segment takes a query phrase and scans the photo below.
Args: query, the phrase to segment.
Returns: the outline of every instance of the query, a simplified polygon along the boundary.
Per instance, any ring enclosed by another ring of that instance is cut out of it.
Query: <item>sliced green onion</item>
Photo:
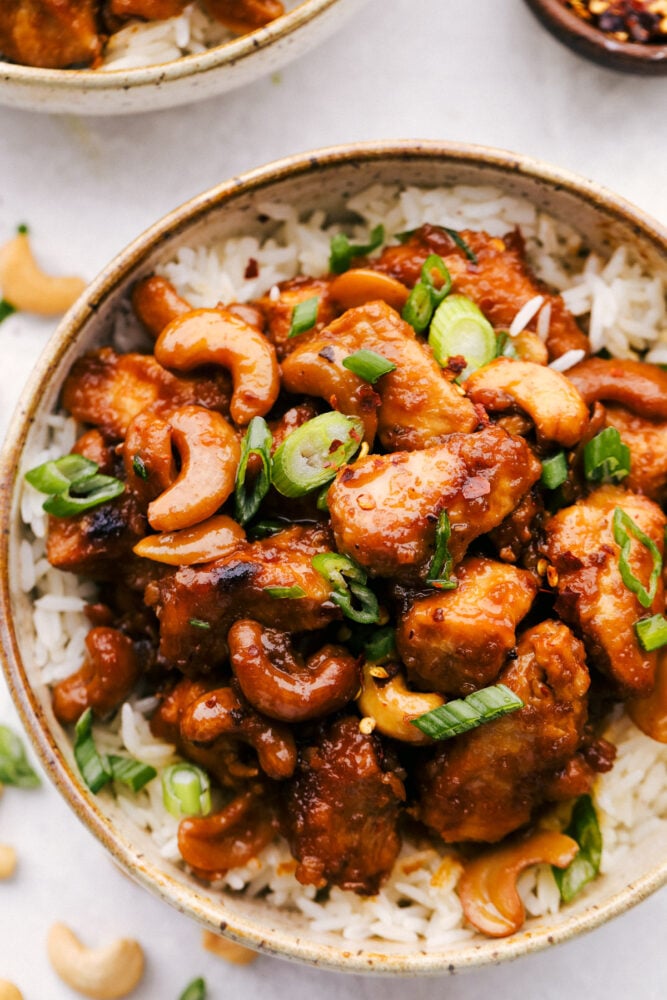
[[[241,446],[241,455],[236,477],[235,490],[235,515],[238,522],[244,526],[256,513],[263,499],[269,491],[271,479],[271,457],[272,435],[263,417],[256,416],[250,421]],[[261,462],[261,468],[250,491],[246,488],[246,481],[247,466],[251,455],[257,455]]]
[[[629,474],[631,466],[631,455],[629,447],[622,442],[621,437],[617,429],[613,427],[606,427],[585,445],[584,452],[584,470],[586,478],[590,481],[601,482],[618,482]]]
[[[345,616],[356,622],[363,624],[373,624],[378,622],[380,617],[378,601],[371,589],[366,586],[367,575],[361,567],[348,557],[335,553],[322,553],[312,557],[312,565],[332,587],[331,599],[341,610]]]
[[[138,454],[134,454],[132,461],[132,466],[135,473],[138,477],[145,481],[149,479],[149,472],[145,463],[141,456]]]
[[[449,357],[459,355],[466,359],[467,366],[460,376],[461,381],[475,370],[487,364],[497,356],[497,341],[494,329],[476,304],[463,295],[451,295],[438,306],[430,326],[428,342],[437,361],[442,367],[446,367]]]
[[[393,626],[384,626],[373,633],[373,634],[364,644],[364,653],[367,661],[375,663],[379,663],[396,658],[397,654],[395,640],[396,633]]]
[[[28,761],[21,738],[8,727],[0,724],[0,785],[14,786],[26,789],[39,787],[42,782]]]
[[[29,231],[28,224],[22,223],[17,226],[17,233],[20,235],[28,235]]]
[[[410,324],[417,333],[421,333],[428,327],[435,309],[450,292],[452,284],[449,272],[441,257],[437,255],[429,255],[422,266],[420,279],[411,291],[402,313],[403,319]],[[443,281],[438,289],[433,282],[433,271],[437,272]]]
[[[337,234],[331,239],[329,265],[332,272],[336,274],[340,274],[348,270],[353,258],[366,255],[374,251],[383,243],[385,235],[383,224],[379,224],[371,232],[369,242],[365,245],[352,245],[345,234],[341,233]]]
[[[189,625],[192,627],[204,630],[208,630],[211,628],[211,624],[207,621],[196,618],[191,618],[189,621]]]
[[[109,754],[107,758],[113,780],[120,782],[136,793],[157,776],[156,768],[135,759]]]
[[[456,579],[452,579],[453,560],[448,545],[451,535],[451,527],[447,511],[443,510],[439,516],[436,528],[435,543],[435,549],[426,578],[426,582],[437,589],[454,589],[458,586]]]
[[[634,623],[634,628],[640,645],[645,651],[650,652],[654,651],[667,644],[667,619],[661,614],[657,614],[648,618],[639,620]]]
[[[269,519],[265,519],[257,521],[253,524],[248,526],[248,537],[254,541],[270,537],[286,529],[287,523],[280,521]]]
[[[98,474],[86,479],[75,482],[68,489],[57,495],[49,497],[43,504],[44,511],[57,517],[65,517],[74,516],[113,499],[123,493],[126,485],[121,481],[113,477]]]
[[[107,761],[97,750],[92,733],[92,710],[88,707],[78,720],[75,727],[74,756],[81,775],[88,788],[95,794],[108,783],[112,780],[112,774]]]
[[[442,740],[450,738],[492,721],[523,707],[523,701],[511,690],[502,683],[484,688],[462,699],[454,700],[415,719],[409,721],[433,740]]]
[[[564,869],[552,868],[553,873],[563,901],[568,902],[599,873],[602,848],[602,837],[595,809],[591,797],[587,794],[581,796],[576,800],[568,827],[564,830],[565,834],[573,838],[579,845],[579,851],[570,864]]]
[[[518,353],[515,347],[512,339],[507,331],[496,331],[496,342],[497,340],[496,353],[496,357],[508,357],[512,359],[518,359]]]
[[[299,302],[293,309],[290,328],[288,334],[288,339],[292,338],[313,328],[317,319],[319,300],[318,295]]]
[[[278,599],[293,598],[302,598],[306,596],[306,592],[298,585],[292,586],[275,586],[264,587],[263,589],[270,597]]]
[[[646,608],[650,607],[655,596],[662,568],[662,558],[656,545],[621,508],[617,507],[614,511],[613,518],[613,533],[615,541],[621,548],[619,559],[619,569],[623,582],[628,589],[635,593],[640,604]],[[634,574],[628,562],[632,544],[631,535],[650,552],[653,560],[653,565],[649,580],[648,590]]]
[[[476,255],[462,237],[461,237],[459,232],[453,229],[446,227],[442,227],[448,234],[459,248],[472,263],[477,264],[478,260]]]
[[[362,349],[349,355],[343,359],[342,364],[345,368],[353,372],[366,381],[373,384],[381,377],[396,369],[396,365],[381,355],[372,350]]]
[[[566,456],[562,450],[554,455],[542,461],[542,472],[540,481],[543,486],[550,490],[555,490],[567,480],[568,474],[568,468]]]
[[[331,485],[327,484],[321,489],[317,499],[316,506],[319,511],[325,511],[325,512],[329,510],[328,503],[328,494],[330,486]]]
[[[0,323],[2,322],[17,311],[15,307],[9,302],[5,298],[0,298]]]
[[[177,818],[188,816],[202,816],[208,814],[211,809],[210,782],[207,773],[195,765],[188,763],[177,763],[165,769],[162,774],[163,802],[170,814]]]
[[[362,421],[358,418],[345,416],[335,410],[315,417],[291,432],[274,453],[272,467],[272,483],[282,495],[289,497],[303,496],[312,490],[322,486],[334,478],[338,469],[349,461],[361,445],[364,430]]]
[[[441,303],[444,298],[450,293],[452,286],[452,281],[450,273],[441,257],[435,254],[429,255],[422,266],[420,281],[429,289],[434,308]],[[433,281],[433,271],[437,273],[441,280],[439,287],[436,287]]]
[[[48,461],[32,469],[25,473],[25,479],[37,490],[46,494],[57,494],[67,490],[73,485],[91,479],[98,471],[98,464],[81,455],[73,453],[63,456],[58,459]]]
[[[179,998],[179,1000],[206,1000],[206,986],[204,978],[197,978],[189,983]]]

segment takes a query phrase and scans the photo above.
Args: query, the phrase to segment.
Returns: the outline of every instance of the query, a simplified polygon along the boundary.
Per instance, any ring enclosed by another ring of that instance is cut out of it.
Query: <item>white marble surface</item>
[[[50,118],[0,108],[0,242],[22,221],[30,223],[36,251],[46,267],[91,276],[148,224],[190,196],[235,173],[297,151],[349,140],[401,137],[452,139],[505,147],[565,166],[609,187],[667,224],[667,130],[664,126],[666,80],[633,78],[601,69],[575,57],[546,34],[519,0],[374,0],[335,37],[282,72],[280,79],[262,81],[245,90],[191,107],[121,119]],[[207,977],[210,1000],[340,998],[398,1000],[407,993],[416,1000],[445,995],[453,1000],[574,997],[598,1000],[664,997],[667,984],[667,890],[661,892],[624,917],[578,941],[516,963],[439,981],[389,982],[324,973],[263,957],[245,968],[228,966],[201,949],[199,929],[122,876],[49,785],[34,793],[7,790],[0,804],[0,841],[16,845],[21,862],[15,879],[0,884],[0,976],[17,982],[27,1000],[67,1000],[73,996],[49,968],[45,948],[46,931],[55,920],[65,920],[95,945],[125,933],[139,938],[145,949],[149,966],[135,1000],[176,1000],[185,984],[198,974]],[[0,426],[4,429],[28,370],[54,327],[17,315],[0,327]],[[0,722],[16,724],[9,698],[0,679]]]

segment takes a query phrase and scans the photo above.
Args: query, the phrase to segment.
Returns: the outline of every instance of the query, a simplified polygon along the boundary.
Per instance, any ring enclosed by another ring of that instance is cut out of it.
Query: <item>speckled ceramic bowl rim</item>
[[[447,961],[441,952],[430,953],[417,949],[409,955],[383,954],[378,941],[378,951],[356,949],[352,943],[341,940],[340,948],[303,938],[284,927],[272,931],[270,940],[244,915],[224,920],[224,897],[216,907],[192,885],[187,887],[155,868],[128,838],[112,829],[93,797],[87,795],[57,746],[21,660],[13,618],[9,576],[9,546],[13,492],[22,449],[48,382],[81,330],[107,296],[128,277],[147,253],[238,195],[260,193],[278,181],[297,178],[316,170],[351,165],[361,169],[374,163],[446,160],[454,164],[513,175],[522,174],[553,190],[564,190],[601,210],[607,217],[630,225],[638,235],[667,257],[667,231],[622,199],[577,176],[525,157],[485,147],[424,141],[391,141],[353,144],[301,154],[236,177],[188,201],[146,231],[117,256],[92,283],[63,320],[34,369],[13,418],[0,459],[0,637],[3,666],[18,711],[46,771],[69,805],[125,870],[141,884],[196,920],[260,951],[339,971],[400,975],[446,973],[517,958],[588,931],[633,906],[667,882],[667,859],[598,905],[593,905],[557,926],[525,930],[503,941],[463,942],[456,945],[456,962]]]
[[[46,85],[55,92],[71,93],[83,90],[90,92],[114,91],[120,88],[127,91],[166,83],[209,72],[223,66],[237,65],[260,50],[267,48],[323,15],[340,0],[303,0],[300,4],[260,29],[223,43],[199,54],[186,55],[171,61],[142,67],[104,70],[50,69],[31,67],[0,61],[0,85],[14,83],[42,88]]]
[[[527,4],[551,28],[558,38],[582,55],[586,55],[597,60],[610,67],[624,68],[622,62],[629,69],[631,63],[636,63],[637,72],[667,72],[667,44],[647,44],[620,41],[589,23],[557,0],[526,0]]]

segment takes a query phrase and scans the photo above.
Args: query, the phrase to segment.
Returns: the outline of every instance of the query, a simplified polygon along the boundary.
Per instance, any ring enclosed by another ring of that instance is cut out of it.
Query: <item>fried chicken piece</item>
[[[443,444],[418,451],[368,456],[346,467],[339,472],[328,493],[328,503],[338,551],[353,558],[373,575],[393,577],[406,582],[418,582],[424,578],[433,553],[438,516],[444,509],[448,512],[451,528],[450,551],[455,562],[459,562],[474,539],[500,524],[541,475],[541,466],[525,442],[493,425],[475,434],[452,434]]]
[[[97,426],[107,438],[115,440],[123,438],[132,419],[148,406],[164,414],[187,404],[195,404],[228,415],[232,384],[226,371],[220,369],[213,374],[190,377],[173,375],[161,366],[153,356],[131,353],[120,355],[105,347],[79,358],[73,365],[63,388],[63,406],[79,421]]]
[[[323,887],[330,884],[365,895],[374,895],[391,870],[400,848],[397,824],[400,805],[405,796],[402,780],[396,772],[388,768],[378,737],[361,734],[357,717],[346,717],[336,721],[323,731],[317,743],[302,749],[295,775],[286,785],[283,832],[298,863],[296,878],[303,884]]]
[[[552,308],[547,343],[550,361],[573,349],[590,351],[589,341],[567,309],[560,295],[549,294],[531,273],[525,261],[523,240],[517,230],[501,238],[493,237],[482,231],[461,230],[460,236],[476,257],[476,261],[470,260],[464,251],[443,228],[427,224],[415,231],[404,244],[387,247],[378,258],[371,260],[366,266],[382,271],[411,287],[419,280],[422,265],[430,254],[437,254],[442,258],[451,275],[454,291],[472,299],[496,328],[508,328],[523,305],[537,295],[542,295]],[[534,330],[538,321],[536,316],[526,328]]]
[[[523,708],[439,745],[418,773],[419,798],[415,811],[417,817],[447,842],[470,841],[496,842],[529,821],[534,808],[544,800],[556,779],[582,742],[587,715],[587,693],[590,682],[583,645],[563,623],[547,620],[524,633],[518,644],[517,658],[505,667],[498,680],[517,694],[524,702]]]
[[[537,544],[537,535],[544,513],[544,506],[541,494],[534,490],[524,496],[516,507],[499,526],[490,532],[489,537],[503,562],[515,563],[519,562],[532,568],[536,561],[535,549]]]
[[[632,413],[620,406],[606,405],[607,425],[617,428],[623,442],[631,449],[631,467],[630,474],[623,483],[632,491],[644,494],[662,505],[667,499],[667,422],[650,420]]]
[[[255,30],[264,26],[284,14],[285,10],[281,0],[204,0],[204,5],[211,16],[219,21],[233,33],[241,35]]]
[[[664,591],[661,577],[650,608],[645,608],[623,581],[619,564],[620,548],[614,539],[613,528],[614,511],[619,507],[653,541],[662,555],[664,544],[665,516],[657,505],[647,498],[615,486],[603,486],[573,505],[557,512],[545,525],[546,541],[544,552],[558,573],[558,596],[555,606],[557,613],[581,634],[591,663],[608,675],[623,695],[647,695],[654,687],[658,654],[646,652],[640,647],[633,625],[641,616],[664,611]],[[632,573],[647,589],[653,566],[653,557],[645,545],[633,539],[628,561]]]
[[[276,286],[278,294],[271,290],[253,303],[261,310],[267,324],[266,335],[276,349],[277,356],[281,361],[298,346],[298,338],[289,339],[293,310],[299,304],[313,298],[318,298],[316,322],[313,330],[319,331],[334,319],[336,312],[329,293],[330,278],[317,278],[301,275],[282,282]]]
[[[330,534],[325,529],[293,527],[262,541],[241,545],[230,555],[203,566],[180,567],[146,590],[146,604],[155,607],[160,623],[160,655],[163,662],[188,674],[207,673],[227,659],[227,632],[234,621],[251,616],[262,624],[288,632],[308,631],[320,628],[341,617],[341,612],[329,599],[330,587],[312,566],[312,556],[332,549]],[[305,597],[277,599],[267,594],[267,588],[300,586],[305,593]]]
[[[50,516],[48,522],[47,557],[52,566],[62,570],[80,574],[96,580],[117,580],[128,567],[127,560],[132,558],[132,549],[136,542],[146,534],[147,524],[145,516],[133,496],[123,494],[117,498],[78,515],[64,518]]]
[[[101,56],[102,38],[98,32],[97,20],[98,0],[4,0],[0,5],[0,52],[6,59],[28,66],[59,69],[74,66],[89,66]]]
[[[108,0],[108,14],[120,20],[127,20],[133,18],[140,18],[147,21],[168,19],[180,15],[191,0]]]
[[[454,590],[437,591],[431,596],[417,598],[408,612],[400,620],[396,638],[398,651],[407,669],[409,680],[422,690],[436,691],[451,695],[465,695],[494,682],[515,642],[515,629],[529,610],[538,590],[536,578],[527,571],[482,557],[467,557],[455,571],[457,586]]]

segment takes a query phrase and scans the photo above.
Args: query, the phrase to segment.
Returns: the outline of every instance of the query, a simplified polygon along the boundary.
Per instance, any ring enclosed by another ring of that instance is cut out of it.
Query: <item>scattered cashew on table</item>
[[[125,938],[118,939],[107,946],[88,949],[65,924],[55,923],[49,933],[47,943],[48,957],[55,971],[65,983],[81,994],[94,1000],[117,1000],[130,994],[141,980],[144,970],[144,956],[142,948],[136,940]]]

